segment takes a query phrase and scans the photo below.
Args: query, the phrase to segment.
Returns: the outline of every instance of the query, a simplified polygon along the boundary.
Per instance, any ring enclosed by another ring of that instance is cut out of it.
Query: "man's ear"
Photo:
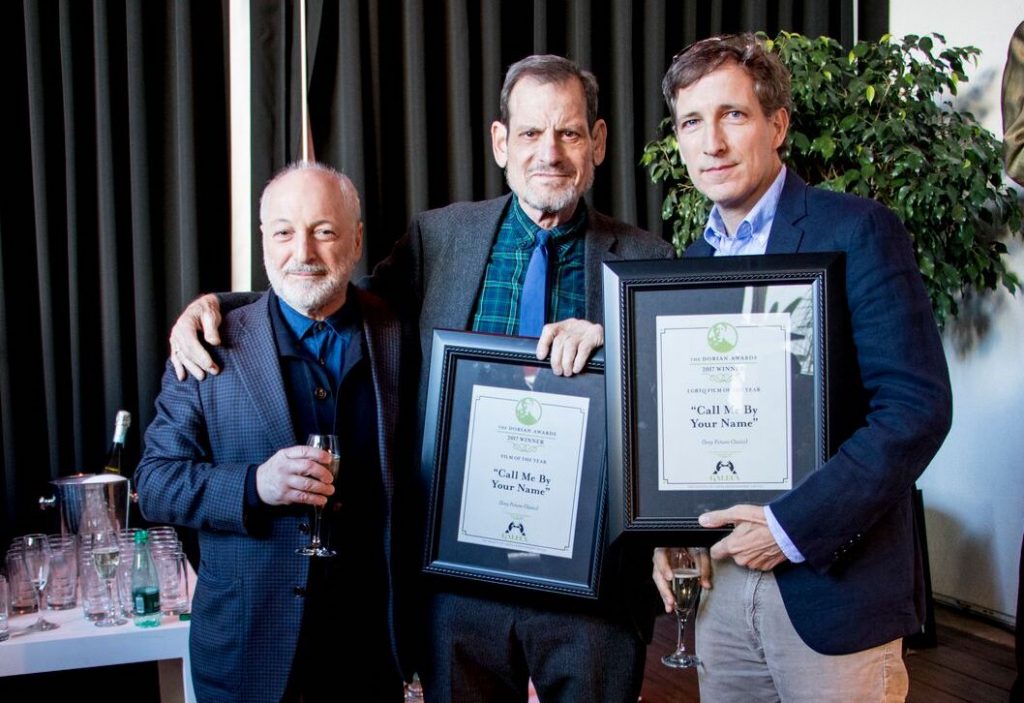
[[[506,167],[508,160],[507,146],[508,130],[507,126],[499,121],[494,121],[491,126],[492,151],[495,162],[502,170]]]
[[[594,163],[595,167],[602,163],[606,154],[607,124],[603,119],[597,119],[591,132],[591,136],[594,144]]]
[[[790,123],[790,116],[788,110],[784,108],[780,108],[768,119],[775,130],[775,134],[773,140],[773,148],[777,151],[785,141]]]

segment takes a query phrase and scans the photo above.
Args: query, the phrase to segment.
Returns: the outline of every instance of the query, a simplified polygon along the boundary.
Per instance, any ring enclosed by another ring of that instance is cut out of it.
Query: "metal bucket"
[[[129,527],[128,523],[130,492],[130,482],[126,477],[109,473],[105,474],[78,474],[49,481],[57,490],[57,496],[39,498],[40,508],[49,508],[60,502],[61,530],[64,535],[73,535],[105,529],[117,530]]]

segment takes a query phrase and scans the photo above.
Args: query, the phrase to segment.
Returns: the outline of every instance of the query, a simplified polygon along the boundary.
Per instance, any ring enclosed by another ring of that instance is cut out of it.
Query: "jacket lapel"
[[[373,295],[357,289],[363,320],[363,329],[370,365],[377,413],[378,431],[378,448],[382,477],[389,509],[393,498],[394,485],[393,466],[391,448],[397,429],[398,399],[400,395],[398,385],[400,369],[399,351],[401,340],[401,329],[397,319],[387,314],[382,307],[383,303]]]
[[[242,311],[238,318],[239,331],[236,336],[238,377],[255,411],[254,422],[259,421],[274,447],[285,447],[294,445],[296,441],[295,433],[287,403],[287,398],[269,316],[269,294],[265,294],[258,302]]]
[[[436,318],[430,326],[438,328],[468,329],[472,321],[471,317],[485,273],[491,250],[496,239],[501,220],[511,195],[492,201],[452,229],[443,253],[437,261],[446,263],[434,268],[432,276],[442,278],[427,288],[436,291],[444,300],[424,301],[423,309],[435,312]]]
[[[795,253],[799,251],[804,231],[796,224],[807,215],[806,196],[807,184],[789,168],[773,222],[765,254],[786,254]]]
[[[602,262],[620,258],[611,251],[616,242],[616,237],[609,228],[602,226],[602,216],[591,208],[584,242],[585,262],[586,319],[592,321],[603,321]]]

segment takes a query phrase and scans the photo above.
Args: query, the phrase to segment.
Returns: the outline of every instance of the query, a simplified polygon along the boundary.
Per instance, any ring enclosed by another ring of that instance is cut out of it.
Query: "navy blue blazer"
[[[140,507],[147,520],[172,523],[198,529],[201,554],[190,635],[190,652],[195,693],[200,701],[279,701],[285,689],[294,657],[305,601],[295,593],[306,586],[310,559],[294,553],[310,539],[299,525],[309,521],[308,506],[269,507],[270,519],[247,526],[244,513],[246,472],[250,466],[261,464],[280,449],[299,443],[293,427],[268,311],[268,294],[258,300],[228,313],[221,328],[222,345],[215,349],[222,372],[202,382],[177,380],[169,363],[156,404],[156,416],[146,433],[144,454],[136,473]],[[385,556],[391,566],[395,458],[393,446],[398,419],[400,326],[377,297],[358,291],[377,409],[380,466],[386,501]],[[393,569],[389,567],[389,622],[393,649],[397,660]]]
[[[874,201],[811,187],[789,170],[765,253],[844,252],[847,299],[861,392],[845,399],[859,421],[832,458],[794,489],[770,504],[775,517],[806,559],[802,564],[784,563],[775,569],[782,597],[795,630],[812,649],[830,655],[859,651],[919,631],[925,611],[921,555],[913,515],[912,492],[915,482],[940,447],[951,424],[952,400],[945,355],[909,238],[896,214]],[[702,238],[688,248],[684,256],[712,256],[712,249]]]

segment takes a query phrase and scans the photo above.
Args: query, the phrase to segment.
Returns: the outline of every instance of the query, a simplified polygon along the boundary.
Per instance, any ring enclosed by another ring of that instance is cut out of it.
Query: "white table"
[[[81,606],[63,611],[44,610],[44,618],[61,626],[54,630],[16,635],[17,631],[34,622],[37,617],[36,613],[15,616],[10,619],[11,638],[0,643],[0,677],[150,661],[157,661],[160,693],[162,703],[195,703],[191,680],[188,641],[190,623],[175,616],[163,616],[161,624],[154,628],[139,628],[130,623],[114,627],[98,627],[84,618]],[[189,567],[190,593],[194,592],[195,574]]]

